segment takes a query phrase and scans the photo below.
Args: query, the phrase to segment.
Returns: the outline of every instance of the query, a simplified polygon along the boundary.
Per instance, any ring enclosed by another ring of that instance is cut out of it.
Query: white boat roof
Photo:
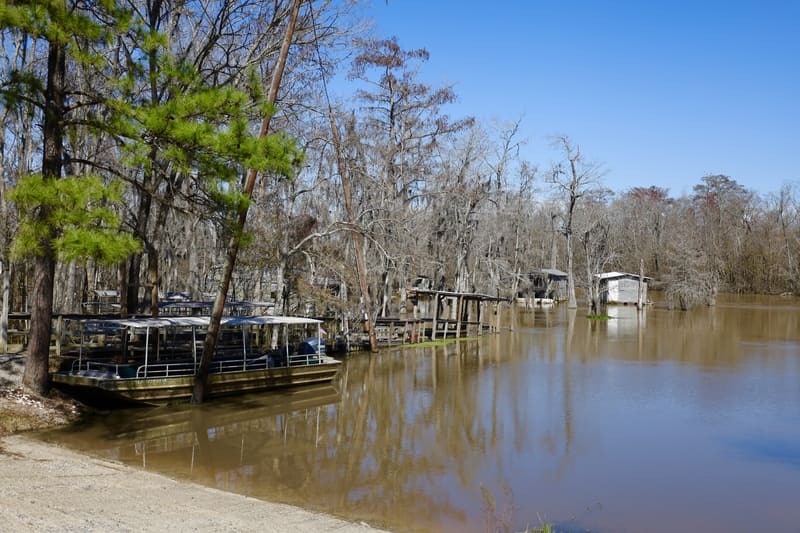
[[[88,320],[84,322],[112,327],[139,329],[179,327],[199,327],[208,328],[211,318],[207,316],[181,316],[179,317],[155,317]],[[321,324],[322,321],[312,318],[285,316],[226,316],[221,318],[221,325],[226,326],[257,325],[287,325],[310,324]]]

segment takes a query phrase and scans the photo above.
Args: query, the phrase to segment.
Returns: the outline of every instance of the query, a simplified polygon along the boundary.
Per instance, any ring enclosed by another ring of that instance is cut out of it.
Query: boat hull
[[[68,372],[51,373],[51,382],[58,388],[96,405],[138,404],[149,405],[159,405],[185,402],[191,400],[194,384],[194,375],[162,377],[132,378],[99,377],[76,374]],[[217,397],[271,390],[333,381],[341,365],[339,361],[334,360],[315,365],[257,369],[209,374],[208,389],[208,397]]]

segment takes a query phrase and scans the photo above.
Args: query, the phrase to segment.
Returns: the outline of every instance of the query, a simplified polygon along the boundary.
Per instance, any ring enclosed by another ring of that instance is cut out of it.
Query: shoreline
[[[0,523],[10,531],[210,531],[311,532],[332,531],[344,533],[364,533],[382,531],[363,523],[356,523],[289,505],[268,502],[171,478],[118,463],[81,454],[75,451],[39,441],[21,434],[0,437]]]
[[[179,531],[210,532],[214,531],[307,532],[372,533],[382,531],[362,522],[349,522],[344,519],[290,505],[270,502],[172,478],[109,460],[93,457],[68,448],[40,441],[25,434],[30,431],[67,425],[79,419],[85,407],[53,390],[46,398],[27,393],[21,385],[25,353],[0,353],[0,516],[3,531],[129,531],[146,532]]]

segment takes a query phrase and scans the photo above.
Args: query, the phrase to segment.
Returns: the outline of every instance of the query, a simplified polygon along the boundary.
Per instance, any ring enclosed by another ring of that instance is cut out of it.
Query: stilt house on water
[[[540,300],[565,301],[567,298],[567,275],[565,272],[555,269],[540,268],[531,270],[528,274],[528,283],[522,287],[519,296],[521,298]]]
[[[639,297],[639,284],[640,276],[636,274],[617,272],[609,272],[596,275],[600,281],[600,298],[602,303],[613,304],[636,304]],[[651,278],[647,277],[643,277],[642,290],[642,301],[647,302],[647,285]]]

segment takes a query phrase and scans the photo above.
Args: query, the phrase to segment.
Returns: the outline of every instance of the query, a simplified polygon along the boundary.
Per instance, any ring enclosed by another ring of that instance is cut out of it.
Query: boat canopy
[[[144,356],[145,366],[149,361],[150,344],[149,340],[151,329],[161,329],[190,327],[194,336],[197,329],[208,329],[210,322],[210,316],[182,316],[168,317],[157,317],[126,318],[114,319],[93,319],[81,320],[81,342],[79,352],[79,363],[83,360],[84,337],[88,328],[95,328],[106,331],[128,329],[131,333],[137,330],[145,332]],[[221,318],[221,326],[241,327],[243,338],[247,334],[243,326],[283,326],[284,338],[288,357],[288,344],[289,326],[298,325],[316,325],[318,337],[321,333],[321,320],[310,318],[286,316],[266,316],[226,316]],[[192,357],[197,362],[197,343],[192,341]],[[242,348],[242,355],[245,360],[247,356],[247,344],[243,341]],[[156,355],[160,347],[156,345]]]
[[[210,323],[210,316],[196,316],[182,317],[154,317],[111,319],[91,319],[83,322],[99,326],[139,329],[182,327],[208,327]],[[221,319],[221,326],[268,325],[287,325],[322,324],[321,320],[311,318],[284,316],[226,316]]]

